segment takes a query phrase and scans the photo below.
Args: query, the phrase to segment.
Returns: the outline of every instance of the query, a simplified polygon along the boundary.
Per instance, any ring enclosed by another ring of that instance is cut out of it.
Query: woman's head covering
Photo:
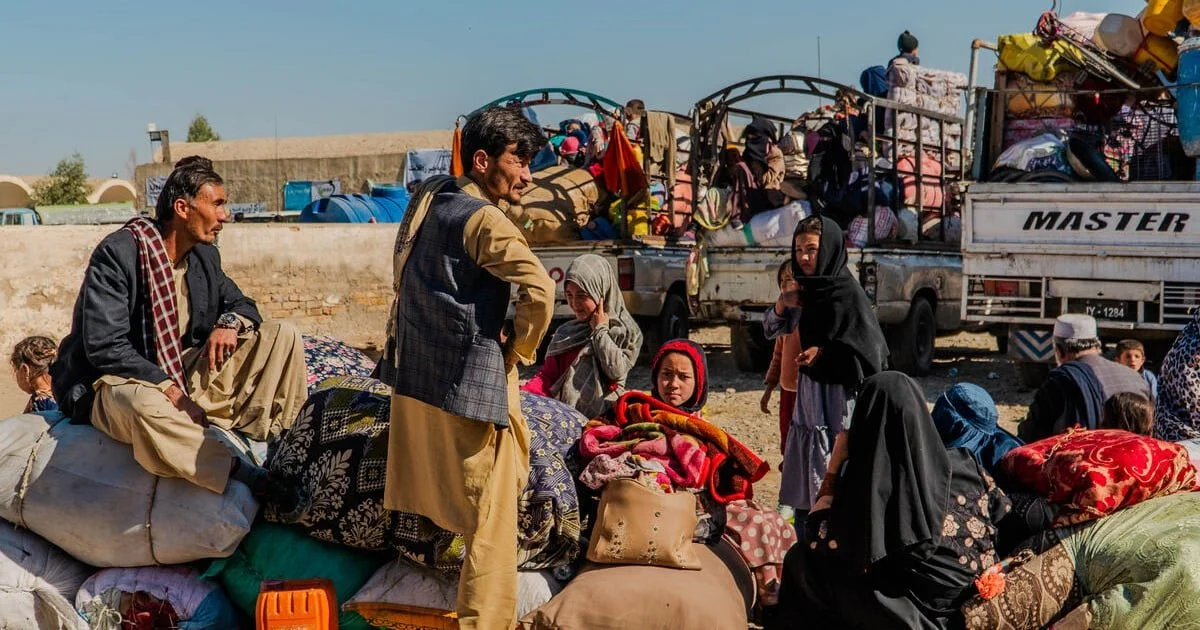
[[[837,223],[828,217],[819,216],[805,219],[798,224],[796,234],[808,223],[819,220],[822,225],[816,275],[806,276],[798,263],[795,235],[792,247],[792,272],[800,287],[803,304],[800,325],[800,337],[805,347],[819,347],[824,350],[815,365],[801,369],[811,378],[821,383],[855,387],[866,378],[883,370],[888,351],[886,341],[865,293],[847,267],[848,260],[843,233]]]
[[[745,145],[744,158],[749,161],[757,162],[766,165],[768,154],[772,145],[778,144],[776,127],[772,122],[757,115],[744,130]]]
[[[898,49],[901,54],[910,54],[917,50],[919,46],[919,40],[912,34],[906,30],[898,38],[897,45]]]
[[[581,149],[581,144],[578,138],[574,136],[567,136],[562,142],[560,148],[560,154],[567,156],[576,155]]]
[[[695,391],[689,399],[678,407],[684,411],[691,413],[698,413],[707,402],[708,374],[705,350],[698,343],[684,339],[677,339],[668,342],[662,346],[655,356],[652,363],[652,396],[659,401],[664,400],[658,391],[657,378],[663,358],[669,353],[678,353],[687,356],[692,363],[695,374]]]
[[[598,362],[614,359],[594,352],[590,342],[594,333],[589,321],[572,320],[559,326],[555,331],[547,351],[548,356],[556,356],[581,347],[578,357],[551,388],[551,392],[558,400],[573,406],[589,417],[595,417],[607,410],[606,400],[611,401],[623,390],[627,373],[614,381],[611,377],[618,369],[613,365],[600,366]],[[624,302],[613,267],[605,258],[592,254],[586,254],[576,258],[566,270],[565,281],[573,283],[604,308],[609,316],[608,336],[621,352],[623,365],[634,365],[642,344],[642,332]]]
[[[1179,334],[1167,355],[1163,359],[1159,373],[1155,420],[1155,436],[1161,440],[1176,441],[1200,439],[1200,310],[1197,310],[1192,319]]]
[[[994,473],[1004,455],[1021,445],[1021,441],[998,426],[998,413],[995,403],[987,391],[975,384],[961,383],[953,386],[937,399],[932,414],[933,421],[947,448],[963,448],[971,452],[986,470]]]
[[[865,568],[891,554],[940,537],[949,499],[952,461],[930,416],[922,391],[912,379],[900,372],[885,372],[867,379],[857,400],[848,435],[849,456],[837,488],[832,514],[841,544],[857,568]]]

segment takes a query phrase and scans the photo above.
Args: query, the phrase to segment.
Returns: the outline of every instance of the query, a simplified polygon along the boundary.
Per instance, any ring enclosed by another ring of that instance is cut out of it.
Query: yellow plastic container
[[[1149,0],[1142,16],[1142,23],[1146,31],[1154,35],[1165,36],[1172,32],[1183,18],[1183,0]]]
[[[1195,27],[1200,28],[1200,0],[1183,0],[1182,12],[1183,16]]]
[[[1061,72],[1069,72],[1075,68],[1068,60],[1080,58],[1079,54],[1062,42],[1056,42],[1047,49],[1035,35],[1029,33],[1000,36],[999,41],[999,64],[1001,69],[1026,74],[1036,82],[1050,82]]]
[[[1178,47],[1174,41],[1168,38],[1155,35],[1149,35],[1138,50],[1134,57],[1134,61],[1139,64],[1144,64],[1151,61],[1160,69],[1167,73],[1174,73],[1178,67],[1179,61]]]
[[[256,605],[256,630],[338,630],[338,609],[335,591],[332,582],[326,579],[315,580],[269,581],[262,583]]]

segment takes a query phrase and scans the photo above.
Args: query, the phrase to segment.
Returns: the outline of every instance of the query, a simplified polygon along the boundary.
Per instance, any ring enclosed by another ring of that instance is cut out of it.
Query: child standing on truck
[[[770,414],[770,398],[777,385],[780,390],[780,404],[779,413],[781,454],[786,454],[787,437],[795,406],[798,377],[798,366],[796,361],[800,352],[800,340],[798,331],[793,331],[776,338],[772,360],[764,381],[765,389],[760,405],[764,414]],[[797,285],[792,274],[790,258],[782,263],[777,272],[777,281],[781,294],[797,291]]]
[[[1158,387],[1158,380],[1156,375],[1145,367],[1146,356],[1144,346],[1140,341],[1129,339],[1118,342],[1116,348],[1116,362],[1126,366],[1138,373],[1145,379],[1151,389],[1152,400],[1157,399]]]
[[[843,232],[833,219],[814,215],[801,221],[794,234],[791,266],[799,291],[783,291],[774,306],[764,317],[764,333],[774,339],[798,331],[802,348],[796,360],[798,368],[797,397],[786,442],[779,502],[796,510],[798,528],[802,521],[799,517],[814,507],[820,497],[830,493],[837,471],[829,471],[829,460],[836,441],[844,441],[857,389],[867,377],[882,371],[887,355],[886,342],[863,289],[850,273]]]

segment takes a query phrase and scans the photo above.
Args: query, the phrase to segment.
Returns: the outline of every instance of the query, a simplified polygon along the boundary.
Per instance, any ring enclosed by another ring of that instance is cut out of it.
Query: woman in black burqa
[[[996,549],[997,522],[1011,510],[1010,502],[967,449],[946,448],[931,417],[922,391],[912,379],[898,372],[885,372],[869,378],[862,387],[846,442],[834,454],[830,467],[835,479],[828,494],[808,517],[804,539],[787,554],[778,620],[771,628],[955,628],[964,625],[958,608],[974,592],[973,579],[998,560]]]

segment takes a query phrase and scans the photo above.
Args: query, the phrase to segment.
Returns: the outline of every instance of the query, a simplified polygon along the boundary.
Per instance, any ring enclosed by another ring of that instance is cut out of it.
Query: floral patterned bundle
[[[322,381],[305,404],[294,426],[273,446],[266,465],[273,475],[300,480],[314,501],[300,526],[316,539],[371,551],[396,551],[412,562],[450,574],[460,571],[466,549],[462,537],[441,529],[426,517],[386,509],[383,502],[387,461],[391,389],[369,377],[345,376]],[[522,393],[522,410],[531,430],[530,478],[520,499],[518,517],[521,568],[529,570],[567,566],[579,555],[581,530],[577,493],[564,458],[579,436],[586,418],[559,402]],[[268,521],[279,522],[272,505],[267,504],[263,515]]]

